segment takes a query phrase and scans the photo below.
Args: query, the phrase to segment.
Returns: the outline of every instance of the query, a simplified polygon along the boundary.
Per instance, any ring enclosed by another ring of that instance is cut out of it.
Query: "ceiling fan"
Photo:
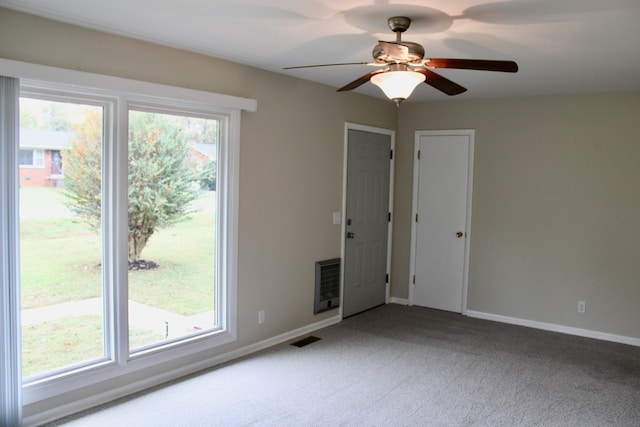
[[[292,69],[348,65],[367,65],[384,68],[371,71],[337,90],[340,92],[352,90],[369,81],[381,88],[388,98],[394,101],[397,105],[408,97],[419,84],[423,82],[448,95],[452,96],[465,92],[467,89],[431,70],[435,68],[442,68],[509,72],[514,73],[518,71],[518,66],[514,61],[494,60],[431,58],[424,58],[425,51],[422,45],[414,42],[401,40],[401,34],[407,30],[411,23],[411,18],[400,16],[388,18],[388,26],[396,35],[396,41],[380,41],[373,49],[373,62],[360,62],[325,64],[288,67],[282,69]]]

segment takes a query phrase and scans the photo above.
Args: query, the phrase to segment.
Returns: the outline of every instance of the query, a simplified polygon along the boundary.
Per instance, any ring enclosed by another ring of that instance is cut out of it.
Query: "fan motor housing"
[[[402,40],[400,43],[408,48],[408,59],[407,63],[417,63],[421,61],[424,57],[425,52],[423,46],[415,42],[407,41]],[[390,63],[398,62],[393,58],[389,57],[385,52],[383,48],[379,43],[373,49],[372,54],[374,61],[378,63]]]

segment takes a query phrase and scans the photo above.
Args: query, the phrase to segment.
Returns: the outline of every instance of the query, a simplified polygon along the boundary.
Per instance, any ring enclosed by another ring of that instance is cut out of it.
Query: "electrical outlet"
[[[261,324],[265,323],[265,312],[264,310],[260,310],[258,313],[258,323]]]
[[[586,309],[586,302],[584,301],[579,301],[578,304],[578,313],[585,313]]]

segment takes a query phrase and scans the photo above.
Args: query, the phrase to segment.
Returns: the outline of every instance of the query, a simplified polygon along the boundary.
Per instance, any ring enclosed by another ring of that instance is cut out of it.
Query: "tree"
[[[215,161],[211,160],[204,166],[200,176],[200,184],[201,188],[207,190],[214,191],[216,190],[217,168]]]
[[[176,118],[161,114],[132,111],[129,116],[129,189],[128,193],[129,257],[130,262],[138,261],[142,251],[157,228],[169,226],[186,219],[190,203],[198,197],[198,189],[194,184],[197,179],[196,168],[188,159],[189,149],[180,121]]]
[[[63,151],[65,193],[67,200],[66,205],[74,214],[94,228],[100,227],[101,221],[101,183],[102,169],[101,165],[102,137],[102,118],[99,109],[91,109],[87,115],[84,121],[74,127],[74,137],[70,143],[70,147]]]
[[[38,129],[38,121],[36,115],[30,110],[25,109],[21,105],[20,110],[20,129]]]
[[[44,117],[44,128],[56,131],[69,131],[71,127],[69,116],[69,110],[65,104],[57,102],[45,102],[41,112],[46,116]]]
[[[140,260],[142,251],[151,237],[159,228],[173,225],[188,218],[190,203],[198,197],[196,167],[189,162],[189,150],[179,118],[161,114],[131,111],[129,115],[128,212],[128,259],[131,266]],[[100,225],[101,214],[101,197],[100,147],[101,123],[98,117],[90,116],[74,130],[76,136],[65,156],[65,179],[69,209],[94,228]]]

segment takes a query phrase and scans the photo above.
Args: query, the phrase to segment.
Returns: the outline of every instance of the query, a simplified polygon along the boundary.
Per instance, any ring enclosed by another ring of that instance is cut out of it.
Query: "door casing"
[[[413,187],[411,227],[411,240],[410,263],[409,286],[409,305],[413,305],[414,301],[414,275],[416,270],[417,226],[415,218],[419,215],[418,208],[419,164],[418,152],[420,148],[420,139],[424,136],[444,136],[461,135],[468,136],[469,142],[467,181],[467,190],[465,243],[463,269],[462,297],[461,306],[461,314],[466,315],[467,311],[468,278],[471,235],[471,224],[473,180],[474,146],[475,130],[471,129],[465,129],[463,130],[423,130],[415,132],[413,176]]]
[[[388,129],[346,122],[344,130],[343,181],[343,190],[341,232],[341,266],[341,296],[344,297],[344,272],[346,248],[345,236],[346,234],[346,219],[347,193],[348,150],[349,146],[348,135],[350,130],[355,130],[386,135],[390,136],[392,153],[395,153],[395,131]],[[386,268],[389,279],[386,284],[385,297],[385,304],[389,304],[390,298],[391,272],[392,225],[394,216],[392,211],[393,203],[394,175],[394,160],[395,156],[390,157],[389,194],[389,204],[388,208],[392,219],[388,223],[387,256],[387,263]],[[340,307],[340,316],[343,317],[343,305],[341,302]]]

